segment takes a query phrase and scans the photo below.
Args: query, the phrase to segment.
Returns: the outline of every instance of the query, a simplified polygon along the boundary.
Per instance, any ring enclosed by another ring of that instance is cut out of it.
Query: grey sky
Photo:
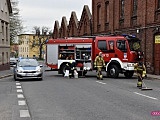
[[[32,31],[33,26],[40,26],[38,27],[46,26],[52,29],[53,29],[54,24],[55,20],[58,20],[59,22],[60,25],[61,23],[62,17],[65,16],[66,16],[68,23],[71,15],[72,10],[73,11],[75,11],[78,19],[79,21],[80,19],[84,5],[88,5],[91,12],[91,0],[19,0],[18,8],[20,9],[20,15],[22,18],[24,26],[26,26],[28,31],[28,32]]]

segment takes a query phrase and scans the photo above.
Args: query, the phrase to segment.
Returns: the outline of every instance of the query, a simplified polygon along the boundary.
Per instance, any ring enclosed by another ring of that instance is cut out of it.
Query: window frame
[[[125,0],[120,0],[120,19],[124,19],[124,10],[125,4]]]

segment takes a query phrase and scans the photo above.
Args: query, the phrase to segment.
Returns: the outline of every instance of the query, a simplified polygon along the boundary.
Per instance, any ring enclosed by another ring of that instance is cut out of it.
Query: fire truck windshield
[[[141,49],[140,42],[141,41],[127,41],[129,42],[130,50],[133,51],[137,51]]]
[[[137,51],[141,50],[141,48],[140,41],[141,43],[140,39],[139,39],[134,36],[135,37],[131,36],[126,36],[126,38],[128,41],[130,50],[133,51]]]

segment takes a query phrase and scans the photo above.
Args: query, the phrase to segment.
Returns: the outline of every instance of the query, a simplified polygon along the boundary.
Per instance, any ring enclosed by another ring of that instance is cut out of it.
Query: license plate
[[[34,74],[32,73],[26,73],[26,76],[34,76]]]

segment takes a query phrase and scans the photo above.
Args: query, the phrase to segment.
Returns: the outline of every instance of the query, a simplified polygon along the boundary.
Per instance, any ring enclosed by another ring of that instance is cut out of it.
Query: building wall
[[[160,51],[158,48],[160,44],[160,43],[155,43],[155,35],[159,34],[160,26],[160,9],[158,9],[158,0],[137,0],[137,13],[135,16],[133,13],[133,0],[124,0],[124,16],[125,17],[121,18],[121,0],[92,0],[92,4],[93,28],[94,34],[103,33],[107,34],[112,33],[116,33],[121,34],[125,33],[129,34],[133,34],[140,38],[142,41],[142,50],[144,51],[145,55],[145,59],[144,60],[146,64],[148,73],[159,74],[160,74]],[[109,4],[109,12],[108,17],[109,15],[108,25],[108,29],[105,29],[105,27],[102,27],[107,25],[105,20],[106,12],[105,3],[108,2]],[[98,9],[100,5],[100,15],[98,15]],[[98,22],[99,19],[99,24]]]
[[[9,30],[9,15],[12,11],[11,10],[11,5],[9,0],[1,0],[0,3],[0,71],[3,70],[11,69],[10,68],[9,60],[10,56],[10,41],[9,37],[10,39]]]
[[[19,43],[19,47],[18,56],[21,57],[26,57],[24,58],[29,57],[29,44],[30,38],[29,40],[30,36],[26,34],[23,34],[18,36]]]
[[[35,57],[38,58],[40,53],[39,50],[40,46],[39,48],[39,42],[40,44],[39,40],[41,40],[41,43],[45,44],[44,43],[44,42],[47,38],[49,36],[41,36],[43,35],[38,36],[34,34],[22,34],[18,36],[18,39],[20,43],[19,47],[19,51],[18,53],[19,57],[22,57],[27,58],[27,57],[31,58]],[[42,52],[43,55],[45,52],[45,45],[43,45]],[[43,56],[42,57],[43,59]]]

